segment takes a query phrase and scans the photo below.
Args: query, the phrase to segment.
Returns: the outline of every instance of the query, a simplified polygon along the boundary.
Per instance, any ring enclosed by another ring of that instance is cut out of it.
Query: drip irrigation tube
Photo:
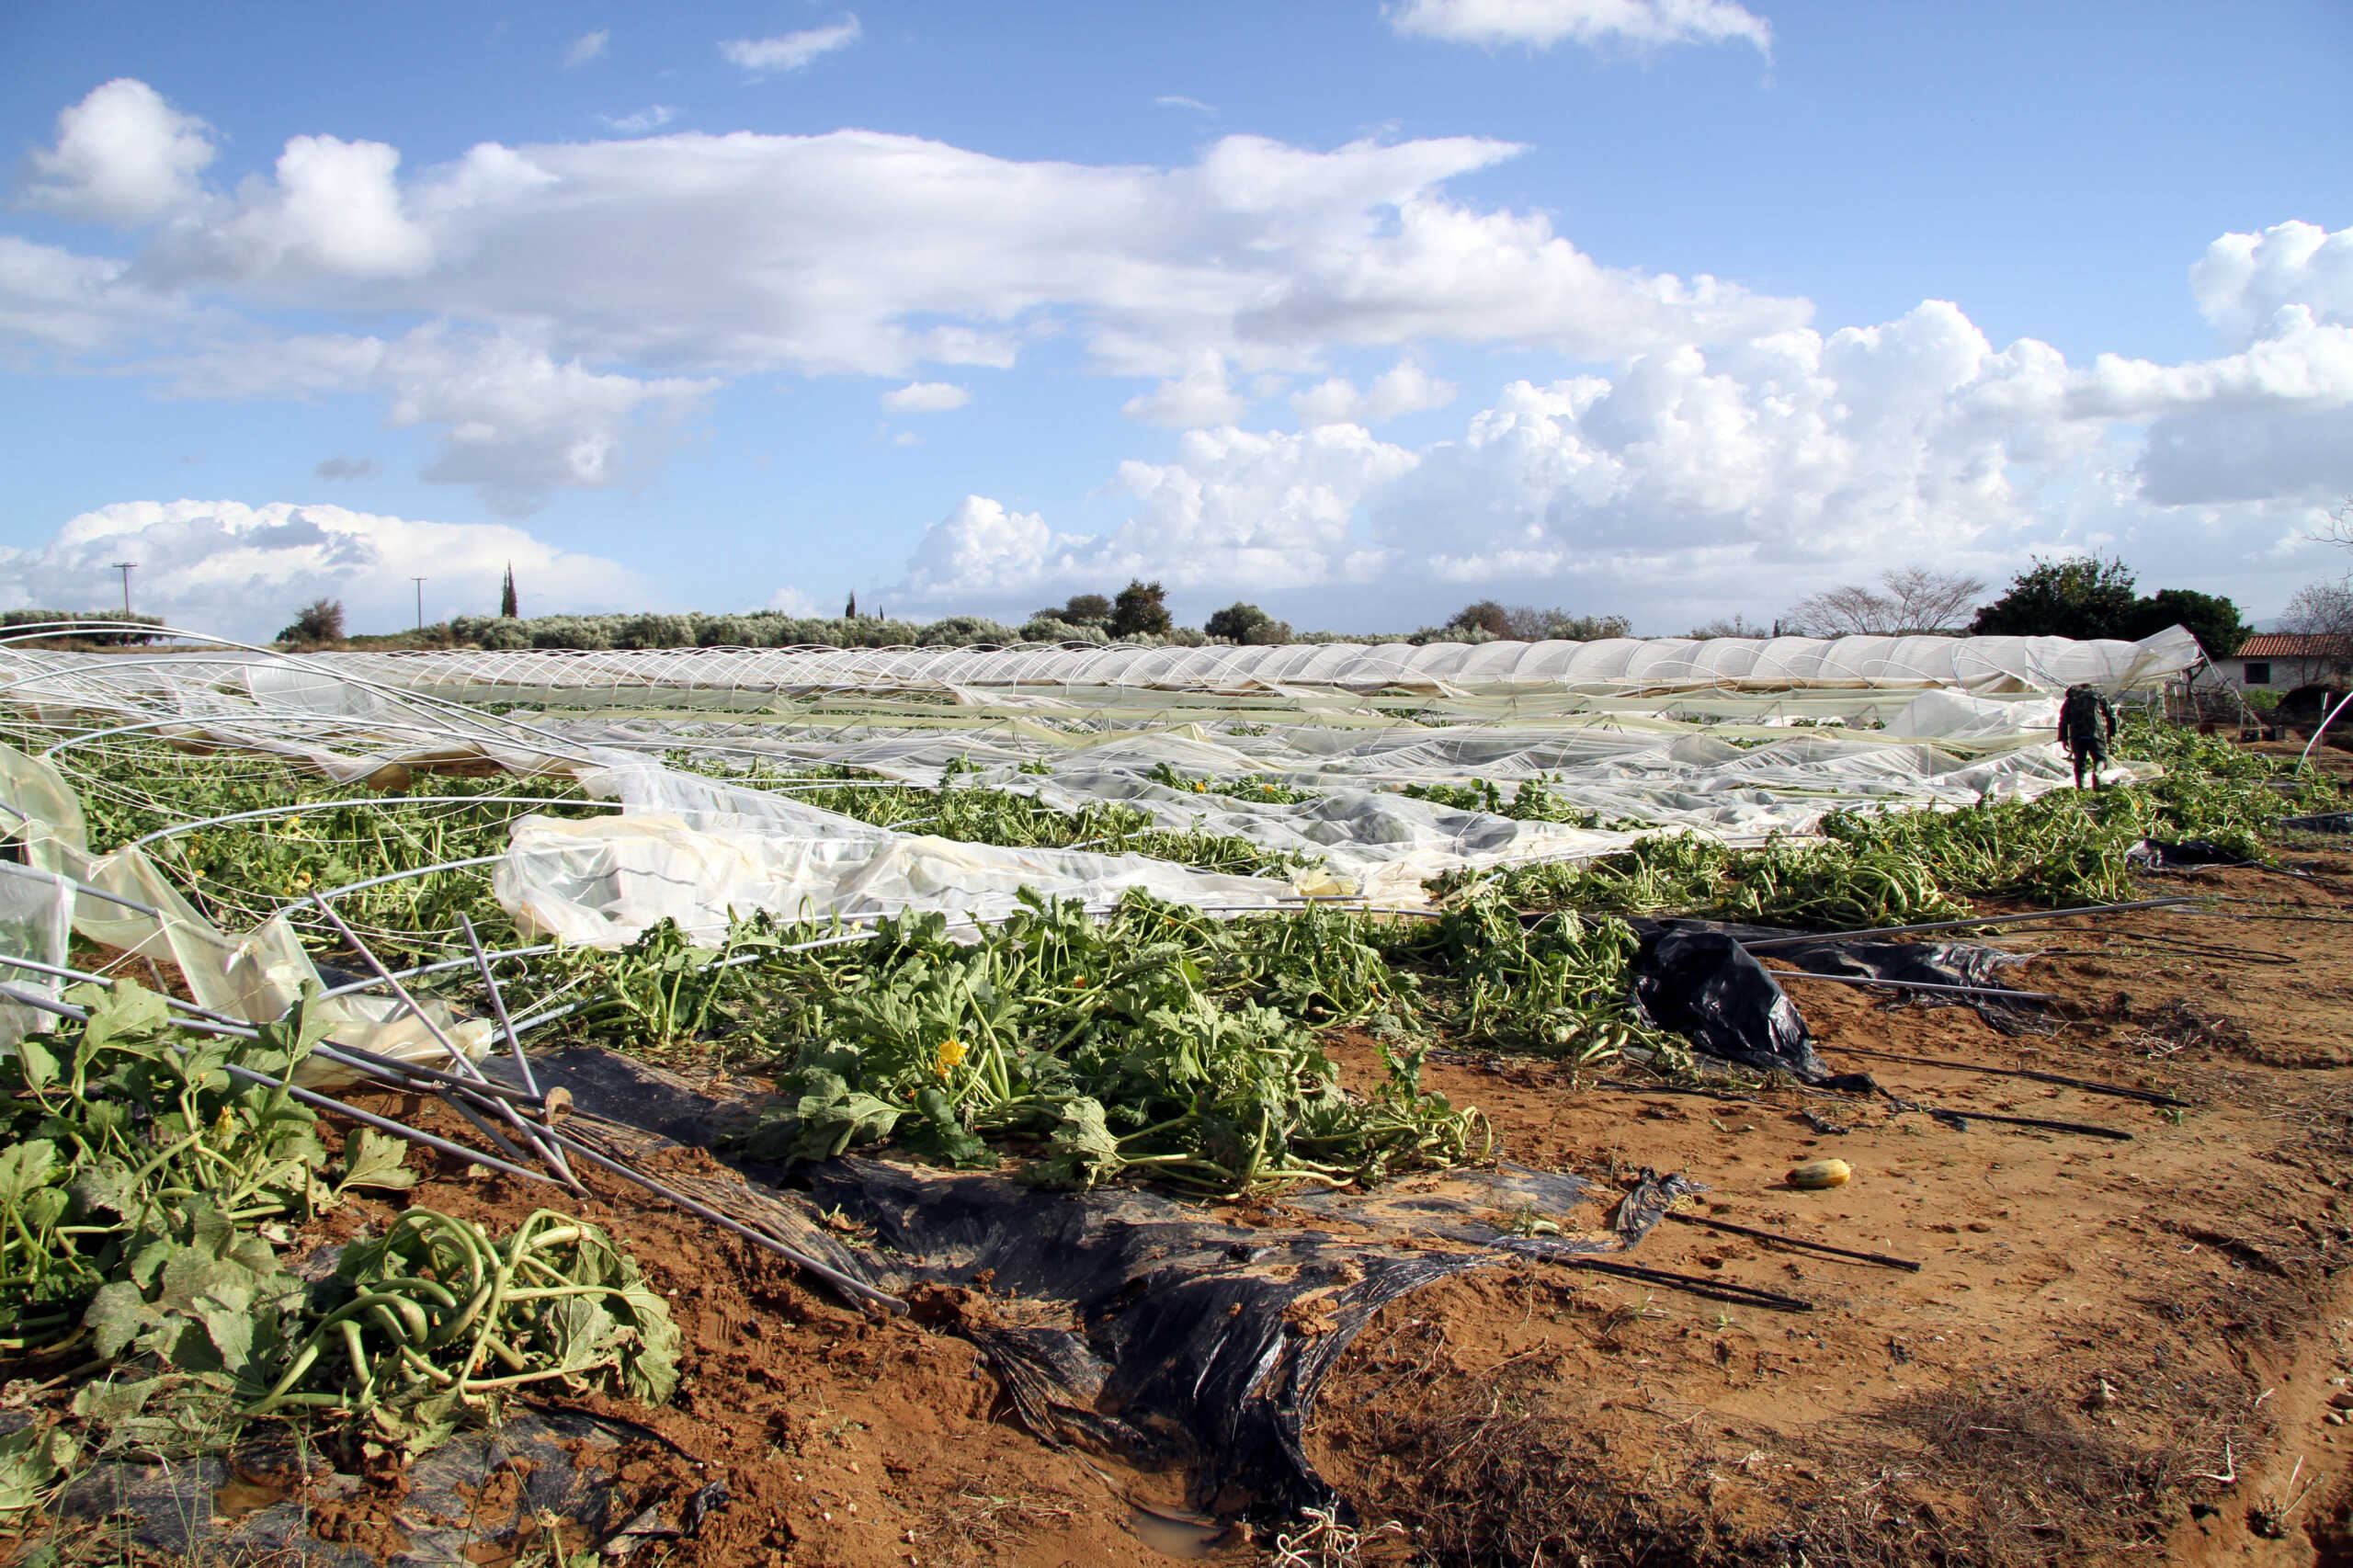
[[[1678,1222],[1757,1239],[1780,1245],[1918,1273],[1924,1268],[1922,1263],[1884,1254],[1849,1249],[1805,1238],[1796,1237],[1702,1216],[1669,1211],[1665,1218]]]
[[[1753,952],[1780,947],[1966,928],[1981,926],[2045,921],[2077,916],[2165,907],[2198,902],[2196,895],[2175,896],[2055,910],[1979,916],[1970,918],[1846,931],[1742,939],[1741,946]]]
[[[1777,969],[1766,971],[1778,981],[1801,980],[1821,981],[1861,986],[1884,986],[1900,990],[2014,1000],[2052,1001],[2062,999],[2052,994],[2014,990],[2008,988],[1895,980],[1874,976],[1856,976]]]
[[[149,834],[120,847],[138,848],[174,836],[233,823],[332,811],[405,805],[455,804],[524,804],[542,806],[584,806],[622,810],[623,802],[585,798],[547,798],[496,795],[445,796],[381,795],[355,797],[347,800],[269,807],[172,824]]]
[[[2176,1108],[2194,1108],[2195,1103],[2160,1092],[2087,1080],[2030,1069],[2011,1068],[1881,1051],[1852,1046],[1834,1047],[1842,1053],[1921,1065],[1928,1065],[1990,1075],[2016,1077],[2075,1088],[2079,1090]]]

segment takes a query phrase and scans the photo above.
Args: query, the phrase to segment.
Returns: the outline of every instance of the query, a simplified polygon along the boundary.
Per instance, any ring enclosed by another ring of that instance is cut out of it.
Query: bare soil
[[[2282,1564],[2351,1562],[2353,1428],[2329,1419],[2348,1377],[2347,1157],[2353,1137],[2353,858],[2313,856],[2313,878],[2227,869],[2170,880],[2230,898],[2224,917],[2162,911],[2040,926],[2008,945],[2035,953],[2018,983],[2062,994],[2054,1035],[2004,1037],[1964,1006],[1893,1006],[1857,987],[1792,983],[1833,1068],[1867,1071],[1905,1101],[2129,1131],[2131,1142],[1931,1116],[1791,1088],[1722,1098],[1571,1085],[1565,1073],[1521,1062],[1433,1066],[1427,1082],[1485,1110],[1517,1158],[1605,1177],[1673,1168],[1711,1187],[1691,1212],[1774,1233],[1919,1261],[1919,1273],[1859,1264],[1671,1221],[1643,1244],[1643,1264],[1799,1295],[1816,1310],[1785,1314],[1545,1267],[1456,1280],[1396,1304],[1351,1350],[1322,1400],[1314,1457],[1370,1518],[1397,1518],[1449,1560],[1488,1562],[2165,1561]],[[1871,1052],[2029,1070],[2167,1093],[2196,1103],[2183,1111],[2026,1079],[1891,1061]],[[1796,1163],[1843,1158],[1856,1174],[1834,1190],[1799,1191],[1782,1178]],[[1817,1131],[1806,1110],[1848,1131]]]

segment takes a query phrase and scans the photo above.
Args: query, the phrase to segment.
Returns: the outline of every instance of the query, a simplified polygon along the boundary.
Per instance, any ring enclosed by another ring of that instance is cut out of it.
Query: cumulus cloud
[[[1414,451],[1379,441],[1347,415],[1364,413],[1372,397],[1334,379],[1295,395],[1305,432],[1190,431],[1171,461],[1121,464],[1113,484],[1133,499],[1127,521],[1101,539],[1055,536],[1043,517],[956,515],[926,536],[926,569],[909,585],[943,599],[961,582],[977,596],[1154,575],[1212,597],[1350,586],[1347,611],[1320,600],[1323,619],[1411,625],[1440,607],[1432,598],[1495,594],[1632,614],[1644,629],[1671,632],[1733,608],[1767,619],[1811,590],[1924,562],[2002,579],[2031,552],[2122,551],[2154,579],[2278,602],[2323,561],[2308,535],[2324,507],[2353,490],[2353,331],[2319,319],[2291,276],[2269,284],[2284,301],[2243,351],[2176,367],[2105,358],[2082,367],[2032,338],[1997,348],[1956,304],[1929,301],[1893,321],[1826,333],[1800,328],[1710,349],[1689,344],[1633,357],[1615,372],[1511,382],[1454,436]],[[2332,259],[2325,244],[2302,247],[2325,294]],[[1392,396],[1415,394],[1405,361]]]
[[[1350,521],[1359,500],[1413,469],[1415,456],[1351,426],[1328,426],[1296,434],[1246,432],[1231,426],[1186,432],[1174,462],[1122,462],[1112,483],[1136,502],[1123,527],[1108,537],[1056,533],[1039,514],[1010,513],[991,498],[970,495],[922,537],[894,593],[933,601],[978,599],[1006,606],[1051,589],[1096,585],[1138,574],[1180,588],[1235,586],[1256,592],[1369,581],[1381,573],[1387,556],[1354,537]]]
[[[926,530],[908,562],[904,578],[896,590],[926,597],[953,597],[985,599],[1020,594],[1035,585],[1084,572],[1084,560],[1097,541],[1087,536],[1056,535],[1039,514],[1009,512],[995,499],[968,494],[944,517]]]
[[[327,482],[353,481],[372,477],[379,470],[372,457],[349,458],[339,454],[322,460],[313,468],[313,477]]]
[[[171,292],[148,289],[131,276],[131,266],[119,260],[82,255],[0,233],[0,350],[11,344],[72,353],[93,353],[116,348],[147,331],[173,327],[185,313],[185,303]]]
[[[1804,301],[1757,297],[1730,283],[1603,267],[1532,215],[1470,208],[1446,198],[1443,182],[1516,155],[1517,144],[1468,136],[1312,151],[1250,135],[1221,138],[1191,165],[1163,169],[1002,159],[918,138],[848,130],[813,136],[682,134],[512,148],[483,142],[452,162],[404,178],[396,148],[317,134],[291,139],[269,176],[208,198],[156,230],[136,270],[147,288],[199,287],[254,308],[296,305],[444,316],[488,327],[542,322],[556,350],[606,359],[641,358],[700,370],[902,373],[921,363],[1009,365],[1030,335],[1075,327],[1102,371],[1181,380],[1213,352],[1243,372],[1311,369],[1332,346],[1402,346],[1427,339],[1518,344],[1612,358],[1665,342],[1725,340],[1804,322]]]
[[[608,29],[599,28],[583,34],[569,45],[563,55],[562,63],[565,69],[576,68],[602,56],[607,52],[610,36]]]
[[[935,381],[913,382],[882,394],[880,403],[886,411],[898,414],[948,412],[965,406],[970,401],[971,393],[960,384]]]
[[[1730,0],[1402,0],[1386,10],[1392,28],[1401,34],[1489,47],[1514,43],[1542,50],[1565,40],[1589,47],[1617,45],[1643,50],[1669,44],[1746,41],[1769,55],[1771,31],[1768,21]]]
[[[1184,429],[1232,422],[1244,416],[1249,403],[1231,388],[1224,357],[1210,350],[1196,355],[1193,365],[1181,376],[1165,381],[1149,392],[1129,400],[1121,408],[1129,416],[1166,428]]]
[[[424,574],[426,615],[495,613],[503,572],[511,561],[519,585],[536,606],[582,611],[642,608],[652,600],[649,587],[632,570],[608,560],[557,549],[516,528],[501,525],[448,524],[355,512],[335,506],[184,500],[123,502],[74,517],[47,543],[26,550],[0,550],[0,601],[11,606],[74,608],[107,603],[114,579],[109,562],[135,561],[134,608],[182,627],[250,642],[266,642],[318,597],[340,599],[354,631],[397,629],[413,622],[416,575]]]
[[[676,111],[669,106],[654,105],[628,115],[616,117],[598,115],[597,119],[608,129],[626,136],[642,135],[662,128],[675,119]]]
[[[162,230],[145,260],[144,272],[176,285],[263,284],[330,302],[347,285],[388,282],[423,275],[435,262],[435,239],[408,210],[396,177],[401,153],[385,143],[307,135],[290,139],[276,163],[273,182],[247,181],[234,200],[209,203]]]
[[[823,613],[817,603],[812,597],[797,588],[788,585],[778,588],[767,600],[765,608],[795,617],[807,618],[815,617]]]
[[[1379,423],[1408,414],[1441,408],[1454,401],[1460,390],[1452,383],[1431,377],[1418,362],[1404,359],[1362,392],[1345,378],[1331,378],[1290,397],[1292,410],[1304,425]]]
[[[511,510],[559,487],[612,483],[618,419],[660,424],[729,377],[778,371],[902,376],[926,367],[1012,366],[1031,340],[1074,334],[1098,373],[1159,382],[1128,403],[1135,417],[1177,428],[1215,426],[1247,413],[1234,381],[1317,371],[1334,348],[1500,342],[1612,358],[1668,343],[1719,343],[1802,323],[1809,307],[1705,278],[1682,278],[1599,265],[1532,215],[1470,208],[1446,197],[1443,182],[1516,155],[1515,144],[1462,137],[1307,150],[1253,136],[1223,137],[1189,165],[1166,168],[1006,160],[918,138],[852,131],[809,136],[671,134],[515,148],[483,142],[451,162],[410,173],[394,146],[316,133],[290,138],[270,169],[223,191],[197,188],[202,128],[136,83],[108,85],[70,114],[46,160],[51,201],[155,217],[135,260],[85,256],[0,236],[0,331],[57,353],[148,347],[181,394],[278,396],[372,389],[392,397],[393,422],[440,424],[448,449],[431,476],[487,486]],[[379,334],[276,335],[290,310],[384,322]],[[95,139],[82,129],[96,105],[116,116],[124,103],[144,114],[138,136]],[[522,415],[508,394],[519,386],[545,417]]]
[[[2302,307],[2321,323],[2342,325],[2353,321],[2353,229],[2331,233],[2308,222],[2288,221],[2257,233],[2230,233],[2218,238],[2190,272],[2191,288],[2202,313],[2235,347],[2248,347],[2265,334],[2283,308]]]
[[[722,42],[720,51],[730,62],[758,75],[802,69],[820,57],[857,42],[863,32],[855,14],[834,25],[763,39],[742,39]]]
[[[145,82],[120,77],[101,85],[58,115],[55,144],[32,153],[23,198],[28,203],[69,217],[125,224],[147,222],[192,202],[199,193],[198,176],[215,155],[205,122],[173,108]]]
[[[399,338],[313,335],[204,355],[177,363],[175,391],[185,396],[313,396],[340,392],[371,392],[386,397],[388,426],[438,428],[442,445],[421,473],[428,481],[476,485],[494,507],[515,517],[535,511],[558,489],[598,489],[632,483],[649,472],[712,383],[681,378],[642,379],[596,370],[515,337],[459,333],[437,325],[418,328]]]

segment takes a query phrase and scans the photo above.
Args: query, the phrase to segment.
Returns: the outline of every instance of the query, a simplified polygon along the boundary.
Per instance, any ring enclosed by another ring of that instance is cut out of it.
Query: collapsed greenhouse
[[[1542,1262],[1647,1277],[1623,1257],[1706,1185],[1647,1171],[1623,1193],[1572,1160],[1529,1169],[1505,1120],[1427,1081],[1481,1054],[1561,1064],[1572,1083],[1752,1096],[1798,1086],[1923,1110],[1824,1057],[1780,980],[1956,1006],[2003,1040],[2043,1030],[2054,994],[2013,985],[2018,956],[1972,939],[1872,944],[1878,931],[1972,925],[1976,899],[2123,911],[2188,903],[2132,879],[2166,864],[2260,860],[2279,819],[2337,806],[2336,788],[2165,730],[2162,697],[2202,659],[2179,628],[2138,642],[1929,637],[1393,645],[276,653],[174,632],[145,647],[1,646],[0,795],[15,858],[0,862],[0,1009],[28,1154],[0,1176],[11,1219],[5,1332],[48,1375],[92,1349],[139,1397],[0,1429],[25,1487],[86,1518],[125,1505],[132,1449],[177,1486],[202,1447],[158,1434],[198,1407],[162,1385],[202,1364],[212,1423],[352,1420],[404,1452],[518,1415],[503,1391],[528,1386],[657,1403],[696,1369],[665,1308],[593,1225],[535,1267],[587,1305],[577,1321],[464,1306],[455,1258],[527,1246],[424,1205],[466,1165],[597,1210],[623,1240],[646,1208],[784,1267],[841,1313],[901,1314],[975,1346],[1025,1432],[1170,1481],[1162,1509],[1353,1528],[1308,1447],[1318,1388],[1388,1302],[1472,1272]],[[264,1220],[296,1287],[262,1249],[234,1301],[273,1326],[231,1345],[212,1299],[128,1263],[133,1245],[217,1248],[207,1215]],[[620,1499],[608,1476],[554,1507],[572,1540],[627,1540],[639,1523],[684,1551],[728,1494]],[[2077,794],[2052,737],[2062,689],[2103,690],[2140,726],[2097,801]],[[177,1547],[294,1540],[282,1504]],[[315,1267],[295,1256],[335,1206],[369,1221]],[[1715,1299],[1769,1312],[1814,1304],[1725,1276]],[[1926,1111],[2082,1135],[2083,1124],[1972,1107]],[[237,1178],[154,1173],[205,1146]]]

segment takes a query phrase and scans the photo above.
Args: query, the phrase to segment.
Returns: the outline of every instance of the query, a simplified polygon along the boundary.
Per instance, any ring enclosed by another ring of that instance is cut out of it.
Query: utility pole
[[[424,627],[422,613],[422,585],[427,578],[420,576],[411,578],[416,585],[416,629],[421,632]]]
[[[117,562],[110,564],[111,569],[115,569],[122,573],[123,593],[123,612],[127,620],[131,614],[130,574],[138,563],[131,562]]]

